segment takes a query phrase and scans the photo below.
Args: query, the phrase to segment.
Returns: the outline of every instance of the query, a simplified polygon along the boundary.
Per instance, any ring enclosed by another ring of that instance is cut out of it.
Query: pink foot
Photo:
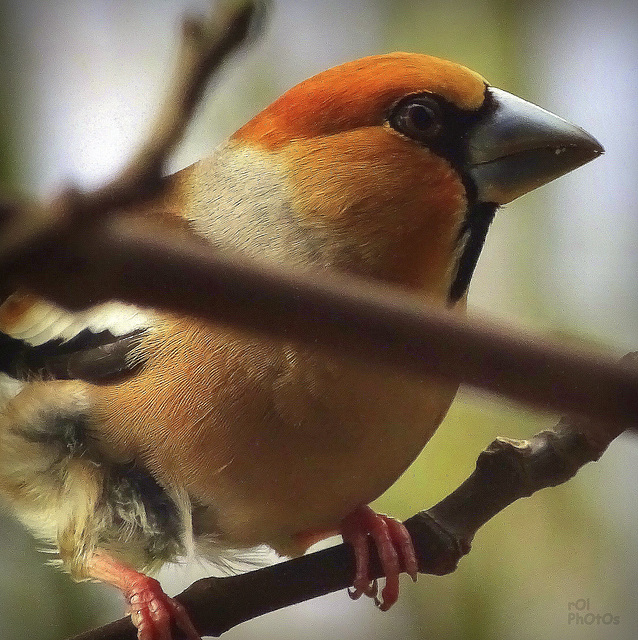
[[[127,601],[132,622],[137,629],[138,640],[172,640],[172,624],[180,629],[185,640],[202,640],[181,603],[165,594],[158,581],[143,574],[115,559],[101,549],[94,553],[89,562],[91,576],[114,586],[122,591]]]
[[[361,506],[344,518],[341,524],[342,539],[353,547],[355,555],[356,571],[353,583],[353,590],[349,592],[350,598],[357,599],[362,595],[374,598],[375,604],[383,611],[387,611],[398,600],[399,588],[399,577],[402,565],[413,580],[417,580],[418,566],[415,552],[410,535],[404,525],[391,517],[381,514],[377,514],[368,506]],[[385,585],[381,593],[381,601],[377,596],[377,581],[369,578],[369,558],[368,535],[371,535],[378,552],[385,579]]]
[[[137,629],[138,640],[172,640],[171,626],[174,621],[187,640],[201,640],[200,636],[194,627],[184,607],[178,602],[164,593],[159,582],[147,576],[140,574],[139,578],[134,581],[124,594],[129,604],[131,620]]]

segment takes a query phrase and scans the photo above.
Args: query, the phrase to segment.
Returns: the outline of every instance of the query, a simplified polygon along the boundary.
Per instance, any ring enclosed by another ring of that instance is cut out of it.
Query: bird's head
[[[519,98],[491,86],[478,74],[457,64],[421,54],[395,53],[368,57],[327,70],[290,89],[232,136],[230,146],[259,156],[263,166],[277,166],[284,177],[287,208],[307,235],[313,238],[323,261],[336,268],[419,290],[432,299],[450,305],[464,297],[490,222],[497,207],[587,162],[602,152],[602,147],[583,130]]]

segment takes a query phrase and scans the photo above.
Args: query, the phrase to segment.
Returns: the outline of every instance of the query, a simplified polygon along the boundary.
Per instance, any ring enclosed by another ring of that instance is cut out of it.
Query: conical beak
[[[594,138],[582,129],[535,105],[502,90],[490,86],[489,91],[493,99],[491,111],[472,128],[468,142],[468,158],[469,172],[477,188],[479,201],[502,205],[588,162],[603,153],[604,149]]]

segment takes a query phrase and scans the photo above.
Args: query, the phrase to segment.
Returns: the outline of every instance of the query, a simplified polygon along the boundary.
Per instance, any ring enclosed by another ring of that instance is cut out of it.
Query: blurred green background
[[[364,55],[401,49],[429,53],[456,60],[480,72],[493,84],[538,103],[587,129],[605,145],[606,156],[506,207],[495,219],[469,295],[472,310],[569,341],[621,353],[638,348],[638,179],[638,3],[632,0],[514,2],[506,0],[456,1],[275,0],[264,39],[231,62],[199,114],[175,160],[175,169],[197,160],[292,84],[329,66]],[[251,621],[226,634],[231,639],[393,638],[510,639],[560,638],[629,640],[638,637],[638,513],[635,489],[638,483],[638,438],[620,437],[598,464],[590,465],[568,484],[514,504],[483,528],[456,573],[446,577],[421,576],[417,585],[405,581],[402,600],[391,612],[382,615],[368,602],[350,602],[342,592]],[[140,137],[162,91],[175,49],[178,16],[207,6],[203,0],[13,0],[0,3],[0,170],[4,191],[49,196],[63,183],[96,184],[118,169]],[[77,584],[45,564],[35,542],[8,517],[0,519],[0,637],[4,640],[57,640],[122,615],[120,597],[101,585]],[[554,424],[555,419],[476,392],[462,391],[444,424],[418,460],[374,506],[402,518],[443,498],[471,472],[477,455],[497,434],[523,438]],[[162,570],[161,580],[172,594],[212,568],[203,563]],[[589,612],[617,616],[618,624],[568,622],[569,602],[589,600]]]

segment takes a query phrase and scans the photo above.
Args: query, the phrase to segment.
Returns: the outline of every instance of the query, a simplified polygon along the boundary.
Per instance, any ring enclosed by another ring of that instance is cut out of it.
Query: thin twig
[[[184,20],[177,67],[167,93],[147,138],[120,174],[103,186],[89,192],[84,192],[70,188],[49,205],[33,203],[26,205],[4,203],[0,218],[0,259],[10,259],[18,263],[25,258],[28,250],[57,235],[74,233],[86,236],[92,233],[90,226],[95,219],[113,214],[118,208],[131,206],[154,196],[161,188],[167,160],[189,123],[205,87],[227,57],[246,41],[258,15],[263,9],[263,2],[247,1],[231,10],[219,8],[207,18]]]
[[[113,184],[104,188],[103,203],[99,203],[100,193],[91,194],[97,199],[92,208],[105,210],[113,207],[109,197],[129,205],[138,195],[140,185],[148,184],[158,188],[170,154],[182,137],[199,103],[205,88],[229,55],[246,42],[250,32],[257,33],[258,18],[264,7],[260,2],[252,1],[231,10],[220,5],[209,19],[187,18],[182,25],[182,35],[176,70],[172,77],[173,81],[150,130],[151,134]]]

